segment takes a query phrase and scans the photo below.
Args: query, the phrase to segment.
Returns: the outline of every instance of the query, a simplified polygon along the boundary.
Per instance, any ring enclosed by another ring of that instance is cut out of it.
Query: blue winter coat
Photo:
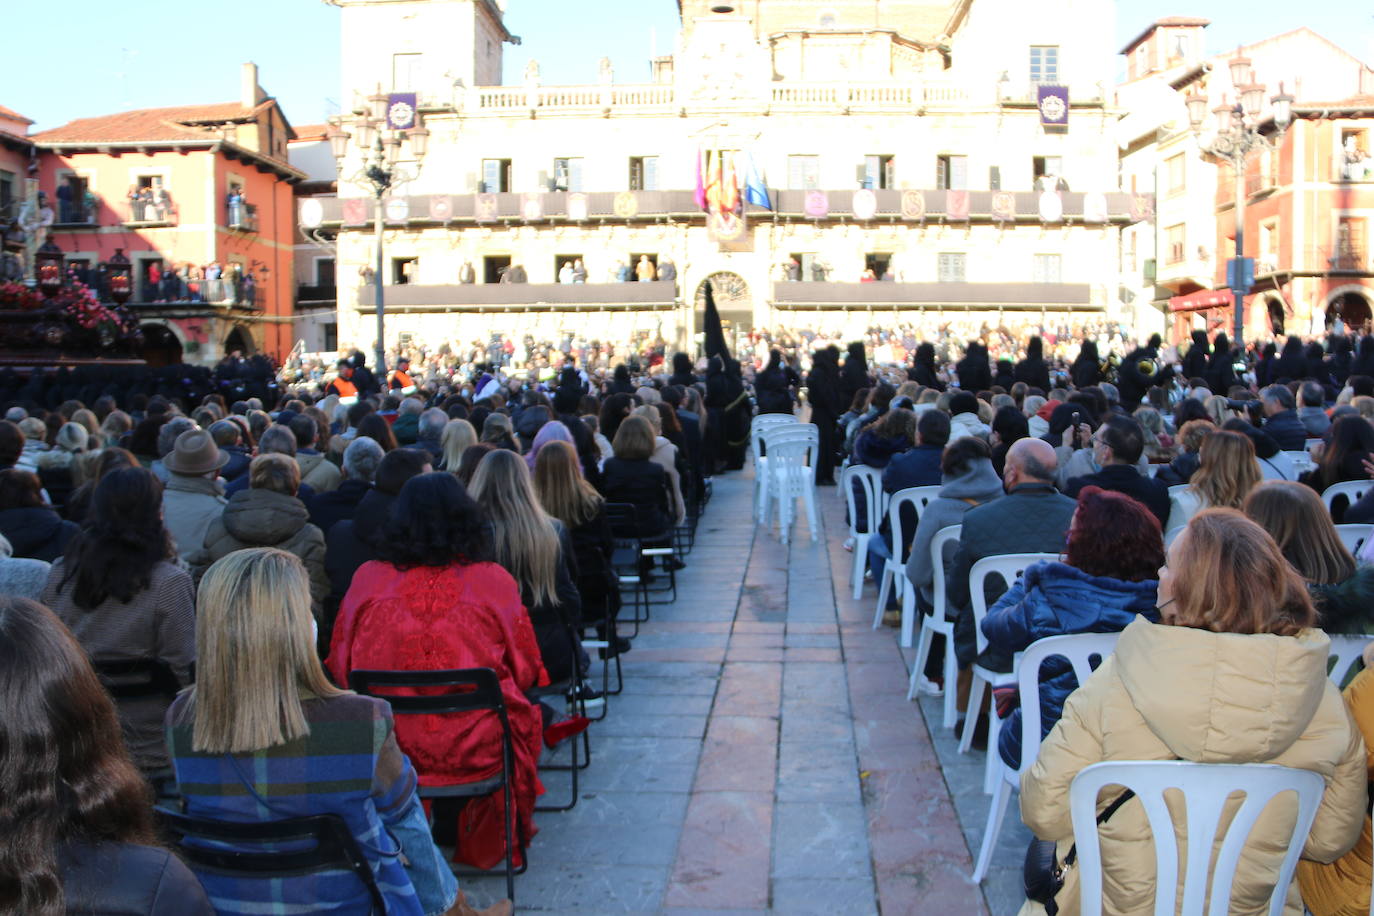
[[[1041,562],[1031,565],[989,611],[981,625],[991,647],[1007,655],[1022,651],[1037,640],[1053,636],[1080,633],[1108,633],[1121,631],[1140,613],[1152,622],[1159,620],[1156,604],[1157,580],[1131,582],[1089,575],[1062,562]],[[1066,659],[1054,658],[1042,665],[1040,693],[1042,740],[1061,717],[1064,703],[1079,683]],[[1003,760],[1012,768],[1019,767],[1021,744],[1021,708],[1017,708],[1002,724],[998,745]]]

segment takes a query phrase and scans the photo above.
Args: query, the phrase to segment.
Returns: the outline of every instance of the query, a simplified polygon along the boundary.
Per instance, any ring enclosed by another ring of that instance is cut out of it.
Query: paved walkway
[[[968,878],[986,814],[981,753],[960,758],[940,724],[938,703],[905,701],[908,662],[892,629],[870,627],[876,595],[871,582],[859,603],[850,598],[842,500],[834,488],[820,489],[823,525],[818,543],[808,539],[804,521],[798,524],[790,547],[751,520],[752,479],[747,472],[719,477],[673,605],[656,607],[624,661],[625,693],[610,699],[610,715],[592,728],[593,763],[582,775],[580,803],[571,812],[538,814],[528,873],[517,879],[517,911],[568,914],[640,913],[920,914],[1005,916],[1019,907],[1019,868],[1027,834],[1011,809],[997,868],[981,891]],[[505,895],[503,878],[461,879],[475,904]],[[551,797],[567,796],[566,773],[544,774]]]

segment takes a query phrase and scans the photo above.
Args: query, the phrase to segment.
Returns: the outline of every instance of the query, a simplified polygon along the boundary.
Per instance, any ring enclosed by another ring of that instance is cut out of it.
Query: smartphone
[[[1080,441],[1080,434],[1079,429],[1083,421],[1081,413],[1076,410],[1072,413],[1073,433],[1072,441],[1074,450],[1084,447]]]

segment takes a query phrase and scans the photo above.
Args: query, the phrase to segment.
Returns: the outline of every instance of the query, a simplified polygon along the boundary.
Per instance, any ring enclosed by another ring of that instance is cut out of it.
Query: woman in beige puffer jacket
[[[1264,531],[1233,509],[1210,509],[1198,514],[1172,545],[1159,581],[1160,625],[1139,618],[1123,631],[1113,655],[1067,700],[1062,718],[1042,744],[1036,763],[1022,778],[1022,818],[1038,837],[1057,841],[1060,862],[1073,842],[1069,787],[1079,770],[1105,760],[1186,760],[1205,763],[1269,763],[1318,772],[1327,786],[1302,858],[1329,863],[1351,848],[1359,835],[1367,805],[1364,745],[1336,687],[1326,679],[1329,638],[1314,626],[1316,617],[1302,583]],[[1132,799],[1100,826],[1105,914],[1153,914],[1156,872],[1153,842],[1142,805]],[[1296,809],[1291,795],[1272,803],[1253,829],[1237,869],[1230,907],[1231,916],[1263,916],[1294,824]],[[1062,914],[1078,913],[1078,874],[1070,867],[1056,901]],[[1285,914],[1300,916],[1302,907],[1296,881],[1289,888]],[[1099,813],[1124,791],[1110,786],[1098,799]],[[1179,829],[1180,856],[1189,838]]]

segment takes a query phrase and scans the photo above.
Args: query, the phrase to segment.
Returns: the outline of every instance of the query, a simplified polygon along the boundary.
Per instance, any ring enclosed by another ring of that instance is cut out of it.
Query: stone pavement
[[[981,753],[959,757],[952,738],[940,728],[938,702],[905,700],[910,651],[898,650],[895,629],[870,629],[876,592],[871,582],[858,603],[849,596],[843,501],[834,487],[819,489],[823,530],[814,543],[801,520],[788,547],[751,519],[752,475],[720,476],[672,605],[656,607],[624,660],[625,692],[610,699],[609,717],[592,727],[593,762],[582,774],[579,803],[571,812],[536,814],[539,833],[529,849],[530,871],[516,879],[517,911],[565,914],[655,913],[686,914],[1014,914],[1019,906],[1019,868],[1028,835],[1012,807],[994,874],[980,891],[968,878],[986,815]],[[502,877],[459,878],[475,905],[505,896]],[[550,798],[567,797],[567,773],[543,773]]]

